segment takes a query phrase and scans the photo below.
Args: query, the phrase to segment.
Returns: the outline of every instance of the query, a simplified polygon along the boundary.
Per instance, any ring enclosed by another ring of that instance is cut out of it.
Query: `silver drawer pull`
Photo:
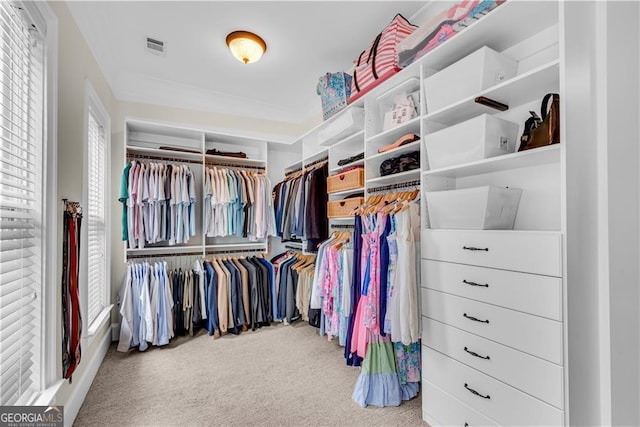
[[[466,284],[471,286],[486,287],[488,288],[490,286],[487,284],[481,284],[474,282],[465,280],[461,281]]]
[[[470,320],[482,323],[486,323],[488,324],[490,323],[489,320],[481,320],[475,317],[467,315],[465,312],[462,316]]]
[[[488,360],[490,360],[490,356],[482,356],[475,352],[470,350],[465,346],[463,350],[473,356],[483,359]]]
[[[467,246],[463,246],[464,251],[465,250],[474,251],[484,251],[488,252],[490,250],[487,248],[480,248]]]
[[[464,386],[468,391],[477,396],[481,397],[485,399],[490,399],[490,395],[486,395],[486,396],[481,394],[475,390],[469,387],[467,383],[465,383]]]

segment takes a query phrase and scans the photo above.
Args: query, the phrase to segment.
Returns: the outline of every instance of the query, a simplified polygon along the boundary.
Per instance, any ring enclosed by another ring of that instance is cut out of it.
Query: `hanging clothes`
[[[363,247],[361,259],[361,297],[356,311],[352,336],[351,351],[364,358],[361,373],[356,383],[353,398],[359,405],[395,406],[416,396],[419,390],[420,370],[420,344],[416,263],[416,235],[419,231],[419,217],[417,203],[409,203],[393,214],[378,213],[363,215]],[[385,245],[380,241],[386,236],[387,251],[381,249]]]
[[[228,169],[208,166],[205,170],[205,232],[207,237],[219,237],[230,236],[247,237],[252,240],[264,239],[275,234],[275,220],[273,203],[270,192],[271,183],[268,177],[263,173],[256,173],[251,171]]]
[[[309,310],[311,290],[315,266],[315,255],[304,255],[298,252],[289,251],[276,256],[271,260],[274,270],[275,281],[276,285],[273,297],[275,302],[273,313],[274,320],[282,321],[286,324],[290,324],[295,321],[301,318],[307,322],[309,318]]]
[[[227,333],[238,334],[249,329],[253,330],[268,325],[273,321],[271,296],[274,284],[274,266],[264,258],[255,257],[216,258],[197,260],[184,268],[169,268],[167,261],[134,263],[130,262],[119,294],[121,321],[120,340],[117,351],[127,352],[133,346],[144,352],[150,345],[163,346],[176,336],[194,335],[199,328],[204,328],[216,338]]]
[[[337,337],[339,344],[345,346],[344,356],[348,365],[362,367],[352,397],[359,405],[394,406],[417,395],[420,378],[420,347],[417,269],[419,225],[418,203],[411,202],[419,192],[404,192],[369,198],[354,219],[353,232],[346,235],[342,232],[335,233],[319,246],[315,273],[310,300],[310,310],[318,312],[320,334],[331,340]]]
[[[122,173],[119,200],[123,205],[122,220],[122,239],[128,242],[128,248],[143,248],[148,244],[167,242],[171,245],[188,243],[190,237],[195,236],[195,207],[196,201],[195,178],[188,165],[175,165],[134,160],[125,165]]]
[[[276,184],[272,193],[275,210],[276,232],[283,242],[297,240],[307,240],[307,252],[316,252],[318,244],[328,238],[327,202],[328,200],[326,182],[328,175],[328,163],[324,162],[292,174]]]

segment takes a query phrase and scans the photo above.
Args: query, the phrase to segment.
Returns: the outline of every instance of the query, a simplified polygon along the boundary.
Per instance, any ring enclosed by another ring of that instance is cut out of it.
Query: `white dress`
[[[413,225],[419,220],[417,204],[413,203],[406,209],[396,214],[396,240],[398,253],[395,276],[394,293],[392,300],[393,308],[391,312],[391,331],[392,341],[408,345],[418,341],[420,337],[417,280],[415,251],[416,247]]]

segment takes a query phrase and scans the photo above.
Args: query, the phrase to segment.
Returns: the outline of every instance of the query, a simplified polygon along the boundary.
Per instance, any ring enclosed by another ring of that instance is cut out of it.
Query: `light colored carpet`
[[[114,344],[110,348],[75,421],[75,426],[118,425],[180,425],[294,426],[311,425],[334,426],[397,426],[425,425],[421,419],[420,396],[397,407],[378,408],[374,407],[362,408],[350,398],[360,369],[347,366],[344,361],[342,348],[317,334],[317,330],[303,322],[291,326],[277,325],[243,333],[239,336],[225,336],[215,340],[202,331],[195,337],[178,338],[165,347],[152,349],[144,353],[135,351],[125,354],[116,352]]]

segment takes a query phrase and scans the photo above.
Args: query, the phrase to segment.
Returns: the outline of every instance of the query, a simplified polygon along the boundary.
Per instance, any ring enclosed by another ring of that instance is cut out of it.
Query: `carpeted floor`
[[[114,344],[110,348],[75,421],[76,426],[174,425],[300,426],[305,425],[340,426],[393,426],[425,425],[421,419],[420,396],[397,407],[378,408],[374,407],[362,408],[350,398],[360,369],[345,365],[341,346],[317,335],[317,330],[304,323],[298,323],[293,326],[278,325],[235,336],[228,335],[215,340],[201,331],[196,337],[173,339],[170,345],[140,353],[136,350],[126,354],[116,352]]]

